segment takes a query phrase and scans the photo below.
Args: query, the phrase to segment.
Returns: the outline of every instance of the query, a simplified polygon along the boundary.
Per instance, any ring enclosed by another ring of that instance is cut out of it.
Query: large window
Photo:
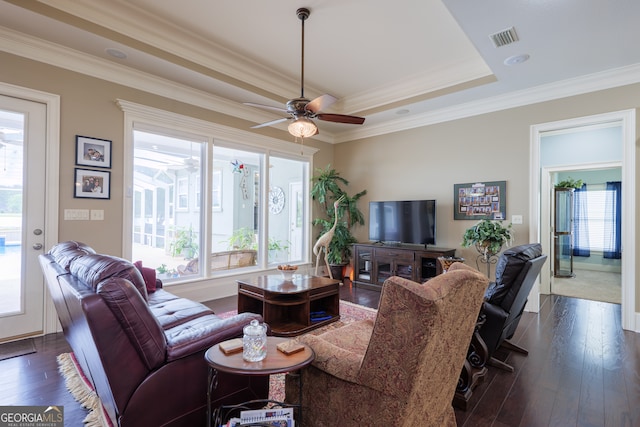
[[[186,268],[190,261],[199,257],[200,233],[202,218],[198,211],[197,200],[201,192],[200,171],[202,164],[202,151],[206,141],[189,140],[150,132],[135,131],[133,136],[134,144],[133,179],[133,207],[132,254],[134,260],[144,260],[145,264],[156,269],[167,276],[178,276],[179,271]]]
[[[270,177],[268,195],[269,240],[268,244],[269,252],[269,262],[274,263],[296,263],[304,260],[304,253],[303,249],[305,244],[304,233],[305,192],[306,164],[297,160],[274,157],[270,157],[269,172]]]
[[[308,261],[308,185],[309,157],[275,153],[260,147],[245,146],[218,140],[210,136],[200,138],[189,135],[181,136],[177,130],[145,125],[145,131],[135,130],[132,137],[133,153],[131,260],[143,260],[144,265],[155,268],[164,282],[189,280],[220,276],[236,271],[267,269],[281,263],[303,263]]]

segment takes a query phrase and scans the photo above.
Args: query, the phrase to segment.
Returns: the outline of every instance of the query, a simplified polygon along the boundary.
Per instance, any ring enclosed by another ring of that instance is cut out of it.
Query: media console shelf
[[[380,290],[385,280],[391,276],[400,276],[421,283],[442,273],[441,267],[437,261],[437,257],[455,257],[455,249],[437,248],[427,248],[412,246],[397,246],[378,244],[354,244],[354,284],[359,287]]]

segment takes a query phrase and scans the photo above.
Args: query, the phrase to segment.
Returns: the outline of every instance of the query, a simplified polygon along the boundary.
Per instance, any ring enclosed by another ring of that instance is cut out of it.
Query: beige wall
[[[349,182],[354,191],[368,190],[361,207],[367,216],[369,200],[391,200],[433,198],[437,199],[437,246],[455,248],[458,255],[464,257],[473,264],[477,254],[473,248],[462,248],[460,244],[464,230],[471,225],[473,221],[453,220],[453,184],[483,181],[507,181],[507,218],[514,214],[523,215],[524,224],[514,226],[516,244],[529,243],[530,125],[615,111],[637,108],[640,104],[640,83],[629,86],[477,116],[376,137],[354,141],[338,145],[335,150],[335,166]],[[367,228],[363,227],[354,232],[359,240],[367,240]],[[640,307],[640,292],[636,283],[636,307]],[[640,255],[636,241],[636,259]],[[640,127],[636,132],[640,137]]]
[[[335,146],[311,140],[304,143],[321,149],[314,157],[314,169],[330,163],[350,182],[353,191],[368,190],[361,207],[366,214],[369,200],[435,198],[438,202],[437,246],[456,248],[459,255],[475,260],[474,250],[460,248],[461,236],[471,221],[453,221],[453,185],[457,183],[507,180],[507,215],[522,214],[525,223],[514,226],[516,244],[528,242],[529,226],[529,135],[530,125],[639,107],[640,101],[640,84],[623,87],[532,105],[341,144]],[[122,213],[123,185],[122,174],[123,114],[114,101],[119,98],[145,105],[247,130],[251,123],[208,110],[8,54],[0,52],[0,81],[60,95],[61,99],[60,196],[59,240],[77,239],[87,242],[99,251],[119,255],[122,249]],[[111,200],[73,199],[73,176],[75,153],[75,138],[77,134],[113,140]],[[63,221],[63,209],[105,209],[105,221],[96,226],[96,221]],[[264,127],[259,133],[289,141],[287,133]],[[367,226],[355,230],[356,237],[363,241],[367,240]],[[640,293],[636,284],[636,306],[640,306]],[[636,241],[636,258],[640,255]]]
[[[60,166],[59,229],[59,241],[77,240],[89,243],[96,251],[117,255],[122,254],[123,198],[123,152],[124,114],[114,101],[121,99],[176,113],[247,130],[254,124],[215,112],[105,81],[8,54],[0,52],[0,81],[15,85],[59,95],[61,99]],[[112,140],[111,200],[77,199],[73,197],[75,158],[75,135],[81,135]],[[64,221],[64,209],[104,209],[105,221]],[[314,163],[322,165],[332,162],[333,146],[320,142],[305,140],[305,144],[321,149],[314,157]],[[265,128],[259,133],[291,142],[291,138],[287,133],[271,128]]]

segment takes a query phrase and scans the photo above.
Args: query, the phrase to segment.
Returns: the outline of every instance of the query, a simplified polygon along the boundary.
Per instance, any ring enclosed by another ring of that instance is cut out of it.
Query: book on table
[[[236,338],[219,343],[219,347],[222,352],[227,355],[233,354],[239,352],[243,350],[243,340],[240,338]]]

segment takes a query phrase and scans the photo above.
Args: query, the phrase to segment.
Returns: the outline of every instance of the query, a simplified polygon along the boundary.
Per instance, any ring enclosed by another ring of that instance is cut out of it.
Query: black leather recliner
[[[542,254],[542,246],[538,243],[533,243],[511,248],[502,253],[496,266],[496,281],[491,283],[486,291],[481,313],[485,318],[485,323],[480,327],[479,333],[487,347],[489,359],[487,364],[513,372],[513,367],[493,357],[494,352],[501,346],[528,355],[528,351],[514,344],[509,341],[514,334],[519,322],[530,292],[548,256]]]

